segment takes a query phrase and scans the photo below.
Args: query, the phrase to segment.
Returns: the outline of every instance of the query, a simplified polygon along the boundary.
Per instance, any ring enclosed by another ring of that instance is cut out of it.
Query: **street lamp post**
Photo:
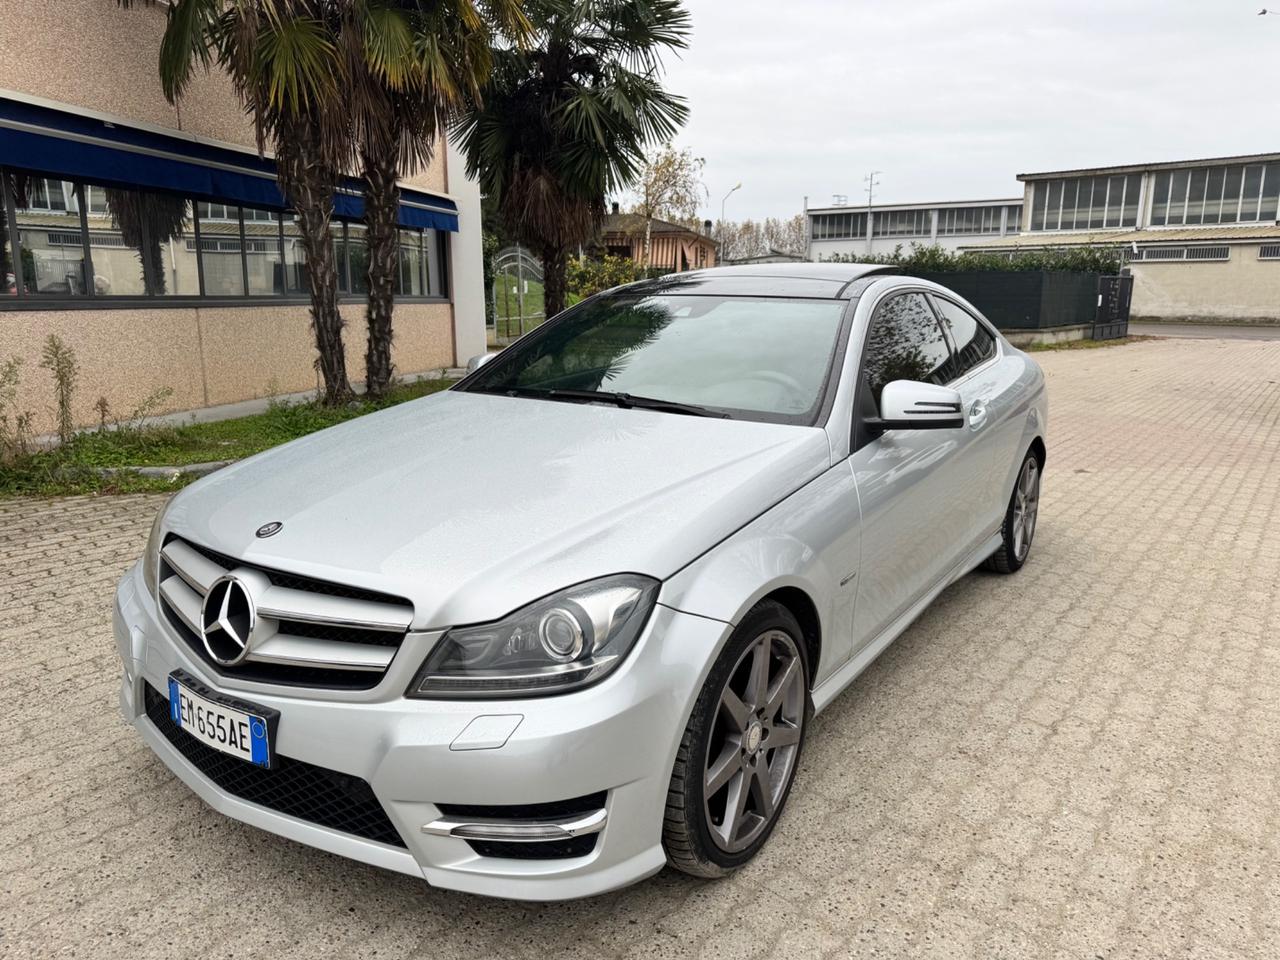
[[[738,182],[727,192],[722,200],[721,215],[721,222],[725,222],[725,205],[728,199],[731,195],[742,187],[742,183]]]

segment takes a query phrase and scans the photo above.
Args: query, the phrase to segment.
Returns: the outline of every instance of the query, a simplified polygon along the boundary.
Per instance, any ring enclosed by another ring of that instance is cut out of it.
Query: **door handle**
[[[987,417],[987,400],[984,398],[980,398],[972,402],[969,411],[968,420],[970,428],[974,430],[978,430],[985,424]]]

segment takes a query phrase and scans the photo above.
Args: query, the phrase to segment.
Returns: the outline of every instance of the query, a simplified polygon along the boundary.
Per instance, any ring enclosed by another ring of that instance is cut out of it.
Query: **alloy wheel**
[[[783,630],[768,630],[748,645],[730,673],[720,696],[703,771],[703,806],[709,833],[718,847],[731,854],[747,848],[770,824],[787,789],[797,761],[805,711],[805,671],[795,640]]]
[[[1015,492],[1012,529],[1014,553],[1020,563],[1025,559],[1029,551],[1036,524],[1040,485],[1040,477],[1039,464],[1035,457],[1028,457],[1021,472]]]

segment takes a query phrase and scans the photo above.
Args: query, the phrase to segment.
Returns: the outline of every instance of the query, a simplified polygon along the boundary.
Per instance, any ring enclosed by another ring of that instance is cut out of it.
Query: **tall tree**
[[[163,248],[170,240],[184,235],[188,219],[187,200],[172,195],[121,189],[106,188],[104,192],[108,211],[125,244],[137,251],[149,292],[161,295],[165,294],[167,285]]]
[[[316,365],[324,380],[324,402],[336,406],[352,396],[342,339],[343,322],[338,309],[336,259],[330,230],[335,187],[351,156],[351,120],[344,101],[348,65],[335,39],[342,27],[343,0],[169,0],[159,60],[160,81],[166,97],[176,104],[198,68],[224,68],[254,124],[260,151],[270,142],[275,152],[281,186],[296,213],[308,264],[312,323],[318,354]],[[116,0],[126,8],[141,2],[153,5],[159,0]]]
[[[496,41],[520,45],[530,30],[519,0],[348,0],[341,37],[350,89],[346,101],[351,112],[359,166],[366,184],[365,216],[368,251],[366,381],[369,394],[382,396],[390,386],[393,373],[391,354],[394,299],[399,271],[399,180],[429,163],[441,135],[466,102],[478,102],[492,66],[492,48]]]
[[[634,191],[635,199],[632,211],[644,218],[645,228],[642,265],[648,267],[651,262],[652,221],[656,218],[674,221],[698,231],[698,207],[706,199],[707,191],[701,179],[706,159],[694,156],[690,149],[678,150],[668,141],[647,157]]]
[[[494,51],[493,79],[481,103],[473,103],[458,125],[469,174],[479,178],[482,191],[493,198],[510,233],[542,255],[546,314],[550,317],[564,308],[566,261],[570,250],[589,241],[603,215],[605,195],[624,191],[639,178],[647,146],[669,140],[688,117],[685,101],[662,88],[660,53],[686,47],[691,21],[680,0],[526,0],[525,11],[534,26],[529,49],[504,48]]]

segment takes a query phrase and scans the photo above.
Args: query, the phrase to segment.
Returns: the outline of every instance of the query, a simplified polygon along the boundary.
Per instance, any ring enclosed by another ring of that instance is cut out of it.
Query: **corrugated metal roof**
[[[1080,168],[1045,172],[1023,173],[1017,175],[1018,180],[1025,181],[1087,175],[1132,173],[1174,169],[1187,167],[1280,162],[1280,153],[1272,152],[1228,157],[1205,158],[1176,161],[1165,161]]]
[[[1004,199],[970,200],[902,203],[875,203],[871,209],[875,211],[891,211],[925,209],[960,209],[974,207],[1012,205],[1023,205],[1024,197],[1020,196]],[[845,205],[826,207],[810,207],[805,210],[805,214],[852,213],[865,213],[869,208],[865,205]]]
[[[1214,243],[1253,242],[1268,239],[1280,239],[1280,225],[1268,224],[1239,227],[1214,227],[1096,231],[1090,232],[1042,232],[1021,234],[961,247],[965,250],[982,250],[1041,249],[1074,246],[1112,245],[1165,243],[1208,242]]]

